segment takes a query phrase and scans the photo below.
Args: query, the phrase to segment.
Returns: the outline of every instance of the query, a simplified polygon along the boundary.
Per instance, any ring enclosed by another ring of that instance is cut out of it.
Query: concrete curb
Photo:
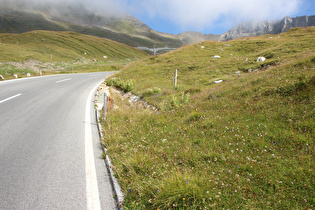
[[[114,175],[113,167],[114,167],[111,162],[110,158],[107,154],[104,160],[104,161],[109,173],[111,182],[113,189],[115,196],[116,194],[117,207],[119,210],[123,210],[123,207],[122,207],[124,199],[124,196],[120,186],[117,180]],[[98,108],[97,108],[95,112],[97,121],[97,125],[99,133],[100,141],[104,138],[103,133],[102,127],[100,121],[100,116],[101,118],[100,111],[102,109]],[[106,153],[106,148],[105,148],[102,146],[101,146],[104,153],[105,155]]]

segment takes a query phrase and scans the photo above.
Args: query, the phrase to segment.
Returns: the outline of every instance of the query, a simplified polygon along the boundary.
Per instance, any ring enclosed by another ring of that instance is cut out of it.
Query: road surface
[[[115,209],[116,207],[108,174],[104,162],[101,158],[102,152],[99,141],[95,119],[93,99],[94,99],[93,91],[110,73],[98,73],[58,75],[6,81],[0,82],[0,209]]]

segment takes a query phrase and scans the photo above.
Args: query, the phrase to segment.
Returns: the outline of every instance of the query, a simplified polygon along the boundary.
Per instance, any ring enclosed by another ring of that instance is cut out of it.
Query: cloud
[[[117,3],[117,1],[113,0],[0,0],[0,7],[4,6],[8,6],[13,7],[20,9],[26,9],[43,7],[51,5],[57,5],[62,7],[75,6],[79,7],[82,6],[87,9],[93,12],[110,15],[118,15],[125,13],[122,6]]]
[[[235,25],[241,21],[258,20],[271,20],[282,18],[295,12],[302,1],[303,0],[264,0],[262,1],[246,0],[170,0],[118,0],[124,4],[127,10],[133,14],[135,14],[152,19],[164,19],[176,24],[183,28],[188,28],[203,29],[207,27],[211,27],[216,24],[229,25]]]

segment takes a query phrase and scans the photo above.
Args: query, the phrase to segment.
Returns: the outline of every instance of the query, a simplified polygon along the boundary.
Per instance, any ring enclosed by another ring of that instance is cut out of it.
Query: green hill
[[[131,90],[148,103],[158,108],[158,112],[143,107],[140,102],[133,104],[111,91],[116,107],[110,105],[107,120],[103,125],[105,132],[104,144],[113,161],[115,171],[124,192],[126,209],[208,209],[212,208],[269,209],[313,209],[315,204],[314,130],[315,124],[315,27],[305,29],[296,28],[279,35],[268,35],[257,37],[251,37],[225,42],[204,42],[187,46],[166,54],[131,63],[107,82],[125,90]],[[178,69],[178,87],[174,88],[174,69]],[[267,58],[264,62],[256,62],[260,56]],[[222,80],[221,84],[213,82]]]
[[[149,55],[145,52],[120,43],[103,38],[79,34],[74,32],[34,31],[20,34],[0,34],[0,75],[3,75],[6,79],[11,78],[15,72],[21,76],[25,76],[28,71],[37,75],[39,71],[46,72],[60,73],[65,72],[69,73],[72,72],[112,70],[117,70],[130,61],[141,59]]]
[[[0,58],[0,62],[19,61],[24,61],[31,58],[39,60],[43,62],[53,61],[56,62],[74,60],[80,58],[95,59],[99,60],[106,56],[110,59],[121,59],[142,58],[147,55],[145,52],[117,42],[106,39],[93,36],[84,35],[73,32],[34,31],[20,34],[0,34],[0,41],[1,45]]]

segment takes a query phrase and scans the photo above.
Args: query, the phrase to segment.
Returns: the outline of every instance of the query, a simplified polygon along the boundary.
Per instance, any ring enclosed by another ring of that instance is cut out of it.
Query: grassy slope
[[[24,11],[16,11],[9,9],[2,11],[0,7],[0,19],[2,20],[0,23],[0,33],[20,33],[37,30],[60,31],[74,31],[78,33],[106,38],[135,47],[142,46],[153,47],[154,45],[163,47],[166,45],[169,47],[178,47],[184,45],[179,39],[159,34],[151,30],[145,25],[139,25],[140,23],[133,19],[123,19],[116,18],[111,24],[107,23],[103,26],[108,27],[108,29],[98,26],[103,25],[102,20],[106,22],[111,21],[111,20],[98,16],[91,17],[87,11],[81,11],[80,14],[76,11],[69,11],[65,15],[65,11],[61,11],[66,17],[75,18],[85,23],[100,23],[95,25],[91,24],[89,28],[81,25],[76,25],[68,22],[62,18],[51,17],[50,15],[45,16],[41,13]]]
[[[108,113],[107,121],[104,125],[106,136],[104,144],[115,165],[115,170],[126,197],[125,204],[126,209],[158,208],[162,209],[175,208],[247,208],[272,209],[303,208],[314,208],[315,200],[314,142],[315,68],[315,27],[306,29],[297,28],[283,34],[274,36],[269,35],[223,42],[205,42],[188,46],[167,54],[131,63],[116,76],[125,81],[133,79],[135,86],[133,92],[140,95],[147,101],[160,109],[159,114],[147,109],[135,109],[117,97],[113,98],[117,106]],[[178,89],[174,89],[172,80],[175,68],[179,70]],[[264,56],[268,58],[265,62],[256,63],[257,56]],[[222,79],[223,83],[213,84],[217,79]],[[211,56],[220,55],[220,59]]]
[[[142,51],[138,50],[123,44],[106,39],[92,36],[84,35],[73,32],[63,32],[41,31],[34,31],[21,34],[0,34],[1,49],[0,54],[1,62],[18,61],[24,61],[30,58],[33,58],[45,62],[51,61],[51,54],[53,57],[53,61],[57,62],[74,60],[83,57],[91,59],[103,59],[104,55],[109,57],[109,59],[142,58],[147,55]],[[85,56],[84,51],[88,54]],[[43,38],[46,41],[42,41]]]
[[[0,62],[4,62],[0,67],[0,74],[4,76],[6,79],[11,78],[14,73],[18,73],[19,77],[24,75],[25,76],[28,71],[34,75],[39,73],[31,69],[18,69],[7,62],[23,62],[30,59],[34,59],[46,63],[48,62],[56,69],[62,68],[62,72],[59,69],[58,74],[63,72],[68,73],[72,72],[116,70],[120,68],[131,60],[136,60],[141,59],[148,55],[148,54],[143,51],[139,50],[117,42],[102,38],[80,34],[73,32],[33,31],[21,34],[0,34]],[[42,71],[48,70],[44,67],[41,67]],[[93,58],[97,60],[97,62],[93,62]],[[106,59],[102,56],[107,56],[107,59]]]

